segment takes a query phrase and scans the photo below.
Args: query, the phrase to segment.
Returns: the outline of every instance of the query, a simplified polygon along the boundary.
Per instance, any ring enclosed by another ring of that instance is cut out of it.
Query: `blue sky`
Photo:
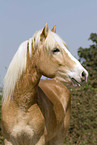
[[[97,0],[48,0],[50,1],[42,0],[1,0],[0,3],[0,85],[2,85],[3,79],[4,76],[6,72],[6,68],[8,68],[8,66],[12,58],[21,42],[32,37],[35,31],[39,30],[44,27],[44,26],[47,21],[50,29],[52,28],[55,23],[57,32],[67,44],[71,53],[75,56],[77,57],[77,51],[80,46],[85,47],[87,47],[92,43],[88,41],[89,36],[91,32],[97,33]]]

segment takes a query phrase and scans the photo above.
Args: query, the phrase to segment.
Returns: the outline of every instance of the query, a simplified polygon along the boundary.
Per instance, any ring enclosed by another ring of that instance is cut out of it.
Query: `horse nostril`
[[[82,73],[82,77],[86,77],[86,73],[83,71]]]
[[[81,78],[82,82],[86,80],[86,73],[83,71],[81,74]]]

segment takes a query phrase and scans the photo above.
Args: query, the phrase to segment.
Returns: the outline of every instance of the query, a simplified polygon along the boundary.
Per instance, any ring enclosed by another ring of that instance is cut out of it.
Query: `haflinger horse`
[[[44,28],[33,35],[33,37],[26,41],[21,44],[12,60],[5,77],[4,82],[4,87],[2,105],[2,132],[5,139],[5,145],[62,145],[64,141],[65,136],[69,126],[70,114],[70,105],[71,103],[69,90],[62,84],[71,82],[80,86],[82,83],[87,81],[88,73],[78,61],[71,54],[68,50],[66,44],[56,33],[56,26],[54,26],[52,30],[49,30],[47,23]],[[44,80],[40,79],[42,75],[53,79],[51,80]]]

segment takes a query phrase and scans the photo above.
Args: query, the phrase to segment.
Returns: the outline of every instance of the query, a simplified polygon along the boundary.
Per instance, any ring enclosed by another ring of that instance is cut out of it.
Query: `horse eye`
[[[61,51],[57,48],[55,48],[52,52],[54,53],[59,52]]]

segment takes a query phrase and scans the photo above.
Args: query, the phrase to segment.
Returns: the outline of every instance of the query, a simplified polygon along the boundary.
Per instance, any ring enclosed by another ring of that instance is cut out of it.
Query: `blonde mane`
[[[3,96],[3,101],[10,99],[14,91],[15,86],[17,82],[20,78],[23,72],[25,71],[26,67],[27,49],[27,45],[29,42],[29,55],[31,58],[32,50],[31,45],[33,41],[33,45],[35,46],[34,42],[34,37],[36,41],[35,42],[39,43],[38,42],[40,38],[40,35],[41,31],[39,31],[37,32],[33,35],[33,37],[28,40],[24,41],[19,47],[11,62],[9,66],[6,74],[4,80]]]
[[[42,32],[43,29],[39,31],[34,34],[33,37],[28,40],[24,41],[19,47],[10,64],[4,79],[4,84],[3,95],[3,99],[4,101],[10,99],[14,91],[14,89],[23,72],[25,71],[26,67],[27,51],[28,48],[29,50],[29,56],[31,59],[32,55],[32,42],[33,44],[33,49],[38,48],[39,50],[39,46],[38,45],[40,40],[40,36]],[[65,50],[68,54],[71,58],[71,56],[70,52],[68,52],[66,44],[57,34],[52,32],[49,29],[49,33],[50,35],[48,36],[49,42],[50,44],[51,42],[53,46],[53,41],[58,42],[63,49],[65,49]],[[53,39],[54,37],[55,39],[55,40]],[[48,47],[47,48],[48,50]]]

